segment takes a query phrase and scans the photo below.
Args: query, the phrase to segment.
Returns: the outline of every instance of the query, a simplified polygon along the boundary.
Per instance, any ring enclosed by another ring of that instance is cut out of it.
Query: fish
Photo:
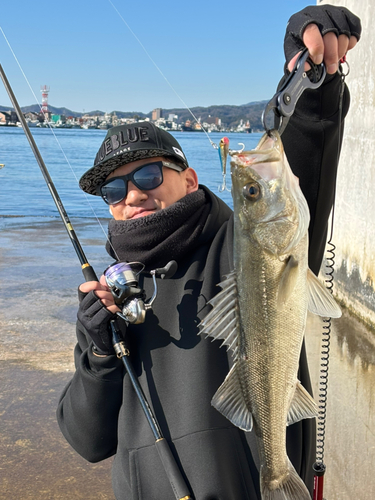
[[[340,318],[341,311],[331,294],[308,267],[308,244],[309,208],[298,182],[289,165],[280,136],[276,130],[264,134],[256,148],[250,151],[231,152],[231,168],[234,221],[234,270],[219,284],[221,291],[208,302],[213,307],[199,325],[199,333],[221,341],[233,355],[233,366],[210,403],[236,426],[247,432],[255,431],[260,463],[260,485],[262,500],[311,500],[309,492],[288,457],[286,449],[286,427],[305,418],[316,418],[318,411],[317,404],[299,381],[297,375],[308,310],[323,317]]]
[[[227,137],[223,137],[220,141],[219,144],[218,149],[221,166],[223,179],[223,182],[221,187],[219,187],[219,191],[222,191],[227,190],[226,183],[226,172],[227,160],[229,152],[229,140]]]

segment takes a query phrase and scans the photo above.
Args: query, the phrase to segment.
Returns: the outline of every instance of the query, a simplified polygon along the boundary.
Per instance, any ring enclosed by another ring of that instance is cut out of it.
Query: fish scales
[[[262,500],[310,500],[309,492],[289,460],[286,450],[286,426],[299,420],[316,416],[318,407],[297,379],[300,353],[305,329],[307,310],[323,316],[339,317],[341,312],[329,293],[308,268],[308,234],[309,214],[306,201],[286,159],[280,137],[274,130],[269,138],[266,133],[255,150],[231,154],[232,195],[234,208],[234,270],[221,285],[222,290],[211,302],[213,309],[200,324],[200,332],[222,341],[233,353],[234,365],[212,400],[212,405],[235,425],[246,431],[255,430],[261,467],[260,474]]]
[[[295,368],[298,364],[303,335],[292,337],[291,331],[304,331],[306,314],[290,315],[291,307],[286,306],[280,314],[276,314],[278,285],[285,263],[271,258],[260,248],[256,253],[257,259],[253,264],[250,259],[243,259],[245,265],[238,274],[239,306],[241,313],[241,325],[251,325],[251,336],[246,328],[242,330],[239,342],[239,358],[246,360],[241,365],[241,382],[244,386],[244,395],[256,394],[255,398],[248,403],[252,410],[254,429],[258,437],[262,438],[258,443],[260,454],[264,455],[264,466],[271,470],[278,470],[280,466],[285,467],[285,459],[286,421],[291,399],[295,391],[296,377]],[[307,294],[303,293],[306,280],[300,275],[298,284],[289,299],[295,307]],[[307,304],[301,304],[300,311],[306,310]],[[245,278],[247,276],[252,276],[251,282]],[[250,248],[256,248],[255,244]],[[306,244],[302,241],[301,246]]]

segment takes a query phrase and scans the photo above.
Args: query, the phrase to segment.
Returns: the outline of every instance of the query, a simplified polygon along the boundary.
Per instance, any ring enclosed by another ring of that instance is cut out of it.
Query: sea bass
[[[210,301],[213,308],[200,325],[200,333],[219,339],[233,352],[234,365],[212,399],[212,405],[234,424],[245,431],[255,430],[260,462],[260,485],[263,500],[310,500],[310,494],[288,458],[286,450],[286,426],[305,418],[314,418],[317,414],[317,405],[297,379],[299,360],[308,310],[325,317],[339,317],[342,313],[331,295],[308,268],[308,239],[309,209],[298,183],[289,166],[279,134],[274,130],[269,137],[266,133],[255,150],[231,153],[232,194],[234,207],[234,270],[220,285],[223,290]]]

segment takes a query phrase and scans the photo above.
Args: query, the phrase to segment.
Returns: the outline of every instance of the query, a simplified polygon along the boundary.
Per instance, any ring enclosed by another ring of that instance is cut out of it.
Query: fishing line
[[[214,149],[218,149],[218,147],[211,139],[208,134],[206,130],[189,107],[182,98],[177,92],[156,63],[147,50],[144,45],[139,38],[134,32],[118,10],[111,0],[108,1],[131,33],[140,45],[147,56],[160,74],[174,93],[184,106],[189,112],[197,123],[201,125],[203,131],[206,135],[209,141],[214,148]]]
[[[33,90],[29,81],[13,49],[1,26],[0,25],[0,29],[5,40],[20,70],[36,102],[40,109],[40,111],[43,115],[45,120],[57,143],[78,185],[79,184],[79,180],[71,165],[69,160],[66,155],[64,150],[53,129],[49,124],[47,115],[44,113],[36,95]],[[118,261],[119,260],[117,254],[110,241],[108,235],[100,221],[88,197],[87,193],[82,191],[87,203],[91,209],[94,216],[104,234],[106,239],[114,252],[115,255]]]

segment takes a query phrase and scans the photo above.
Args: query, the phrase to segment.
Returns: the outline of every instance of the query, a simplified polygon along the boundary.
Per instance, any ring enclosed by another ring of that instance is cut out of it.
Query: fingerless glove
[[[77,315],[78,319],[85,328],[88,334],[93,341],[99,354],[114,354],[114,350],[112,344],[112,337],[110,325],[110,320],[114,319],[116,315],[110,312],[103,304],[93,290],[86,294],[79,291],[79,298],[81,299]]]
[[[298,53],[305,48],[303,41],[303,34],[306,27],[310,24],[316,24],[321,32],[322,36],[329,32],[333,32],[338,36],[345,33],[348,37],[355,36],[359,41],[361,33],[361,22],[359,18],[346,8],[326,4],[322,5],[309,6],[292,16],[289,20],[284,41],[284,51],[287,63]]]

